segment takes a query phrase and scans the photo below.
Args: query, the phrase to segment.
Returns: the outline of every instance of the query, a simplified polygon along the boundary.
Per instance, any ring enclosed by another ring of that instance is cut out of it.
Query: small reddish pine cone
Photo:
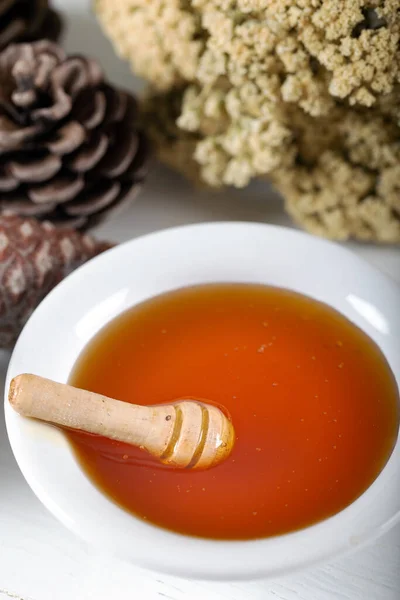
[[[41,220],[48,220],[60,227],[71,227],[84,230],[99,224],[113,211],[124,203],[131,201],[141,187],[147,171],[148,145],[137,124],[138,112],[135,97],[106,83],[97,61],[80,56],[67,56],[58,44],[43,40],[34,43],[10,45],[0,53],[0,213],[12,213],[21,216],[33,216]]]
[[[0,51],[9,44],[24,41],[33,41],[43,38],[57,41],[62,30],[62,22],[57,12],[51,9],[48,0],[0,0]]]
[[[111,247],[110,243],[100,242],[87,235],[82,234],[72,229],[58,229],[48,222],[41,222],[32,218],[22,218],[12,215],[2,215],[0,219],[0,348],[11,349],[25,323],[35,308],[57,283],[76,268],[98,254]]]

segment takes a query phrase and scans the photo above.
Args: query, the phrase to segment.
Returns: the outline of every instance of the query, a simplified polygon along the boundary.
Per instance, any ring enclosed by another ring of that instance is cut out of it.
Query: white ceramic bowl
[[[6,395],[11,377],[23,372],[29,372],[65,382],[80,351],[102,326],[127,308],[154,295],[179,287],[206,282],[257,282],[290,288],[326,302],[344,314],[374,339],[384,352],[399,382],[400,372],[400,292],[396,284],[341,247],[295,231],[259,224],[221,223],[189,226],[152,234],[121,245],[94,259],[67,278],[44,300],[25,327],[12,356],[6,383]],[[279,575],[314,564],[355,548],[383,533],[400,518],[400,442],[396,447],[389,462],[373,485],[352,505],[335,516],[304,530],[274,538],[244,542],[219,542],[188,537],[172,533],[139,520],[113,504],[90,481],[78,465],[64,436],[53,428],[20,418],[5,401],[7,429],[14,454],[24,476],[39,499],[66,526],[88,541],[145,567],[187,577],[214,579],[244,579]]]

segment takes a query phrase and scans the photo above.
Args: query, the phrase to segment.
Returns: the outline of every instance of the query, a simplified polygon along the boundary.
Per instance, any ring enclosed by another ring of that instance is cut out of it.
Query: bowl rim
[[[337,530],[341,523],[350,522],[355,511],[368,509],[368,499],[380,484],[387,465],[372,485],[352,504],[339,513],[323,521],[299,531],[265,539],[245,541],[207,541],[169,532],[147,523],[144,527],[161,532],[164,537],[181,539],[178,545],[188,547],[184,552],[197,554],[199,547],[203,547],[199,564],[187,560],[183,568],[171,557],[152,556],[136,552],[134,562],[140,566],[179,576],[221,580],[266,578],[293,572],[350,552],[375,539],[400,520],[400,510],[380,525],[359,536],[342,536],[340,543],[332,543],[332,537],[338,538]],[[206,232],[218,238],[222,229],[230,229],[230,235],[246,231],[256,236],[256,230],[265,235],[274,233],[279,237],[289,238],[295,243],[299,240],[320,249],[336,253],[341,258],[356,265],[378,284],[384,285],[400,298],[400,289],[395,282],[349,250],[333,242],[310,236],[304,232],[268,224],[235,221],[194,224],[168,228],[138,237],[111,248],[77,269],[56,286],[39,305],[26,324],[17,342],[11,358],[6,378],[5,397],[6,426],[12,450],[20,469],[34,493],[52,514],[73,532],[88,542],[93,542],[93,537],[77,518],[70,515],[49,497],[38,479],[32,474],[17,433],[19,426],[7,399],[9,383],[16,361],[29,359],[23,357],[27,340],[34,325],[44,319],[47,312],[59,305],[65,292],[84,280],[91,273],[99,272],[100,267],[118,263],[121,256],[144,243],[151,245],[153,240],[164,240],[188,233],[191,237]],[[247,558],[263,552],[271,556],[275,550],[295,544],[297,551],[297,556],[269,569],[267,558],[255,560],[251,565],[239,560],[241,552]],[[311,532],[316,532],[316,536],[320,539],[318,556],[305,544]],[[218,565],[213,563],[217,557],[221,558],[224,552],[235,556],[234,564],[228,560]],[[206,560],[207,552],[213,552],[215,548],[215,556]],[[113,552],[125,558],[124,554],[114,547]],[[139,521],[136,517],[124,512],[129,518]],[[299,552],[302,547],[304,553],[300,556]],[[393,453],[389,463],[395,459]],[[71,458],[75,459],[70,448]]]

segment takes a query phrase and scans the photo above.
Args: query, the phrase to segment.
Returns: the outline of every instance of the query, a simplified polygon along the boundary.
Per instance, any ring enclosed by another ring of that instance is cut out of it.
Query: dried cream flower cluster
[[[283,194],[288,210],[295,220],[314,233],[338,239],[354,238],[400,243],[400,0],[96,0],[96,10],[101,23],[121,56],[129,60],[135,72],[149,80],[152,90],[145,108],[150,133],[158,146],[161,158],[214,187],[223,185],[246,186],[253,177],[269,177]]]

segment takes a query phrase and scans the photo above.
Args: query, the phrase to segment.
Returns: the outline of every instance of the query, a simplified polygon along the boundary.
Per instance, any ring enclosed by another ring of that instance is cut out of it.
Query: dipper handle
[[[233,425],[218,407],[197,401],[186,399],[167,405],[142,406],[120,401],[92,392],[79,389],[30,374],[22,374],[12,380],[9,392],[9,403],[21,416],[33,418],[64,427],[83,431],[127,443],[146,450],[165,464],[181,468],[209,468],[224,460],[231,453],[235,437]]]

